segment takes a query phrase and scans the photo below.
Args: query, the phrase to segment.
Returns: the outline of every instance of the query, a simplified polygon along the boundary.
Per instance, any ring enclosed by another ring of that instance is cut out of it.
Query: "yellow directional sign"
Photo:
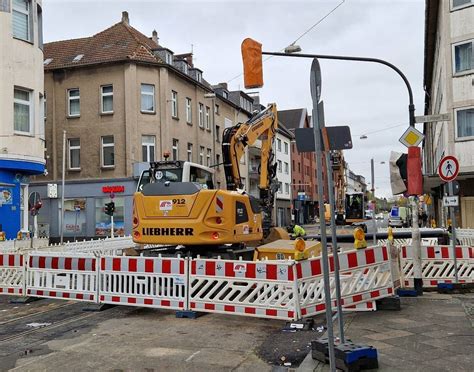
[[[423,133],[422,133],[415,128],[410,126],[404,133],[400,138],[399,141],[407,147],[416,146],[417,146],[423,141],[424,137]]]

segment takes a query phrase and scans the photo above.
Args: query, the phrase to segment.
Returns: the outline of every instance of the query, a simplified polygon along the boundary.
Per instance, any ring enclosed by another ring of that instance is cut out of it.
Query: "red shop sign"
[[[105,193],[121,193],[125,192],[125,186],[121,185],[117,185],[119,186],[103,186],[102,188],[102,192]]]

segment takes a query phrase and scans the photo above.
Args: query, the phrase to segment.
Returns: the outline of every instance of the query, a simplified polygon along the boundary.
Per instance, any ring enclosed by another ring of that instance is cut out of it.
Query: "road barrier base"
[[[401,302],[400,297],[396,295],[396,296],[387,297],[382,299],[376,300],[377,308],[379,310],[393,310],[400,311],[401,309]]]
[[[93,303],[89,303],[84,307],[83,306],[82,311],[93,312],[100,312],[111,308],[116,306],[116,305],[100,303],[101,304]]]
[[[465,293],[469,293],[474,292],[474,283],[438,283],[437,285],[437,289],[438,293],[451,294]]]
[[[12,304],[26,304],[43,299],[41,298],[27,296],[25,297],[16,297],[9,300],[9,303]]]
[[[308,319],[303,319],[286,323],[284,329],[283,327],[282,331],[287,332],[306,331],[310,331],[313,330],[314,324],[314,319],[312,318],[306,318]]]
[[[176,318],[180,318],[195,319],[205,314],[206,313],[201,312],[191,311],[192,310],[186,311],[186,310],[184,311],[176,311]]]
[[[377,349],[371,346],[356,344],[349,340],[344,343],[336,344],[334,349],[335,355],[336,367],[341,370],[347,372],[354,372],[366,369],[378,369],[378,356]],[[328,338],[320,338],[311,342],[312,354],[312,358],[324,363],[329,363],[328,346]]]
[[[415,289],[405,288],[398,288],[396,292],[397,295],[401,297],[418,297],[418,293]]]

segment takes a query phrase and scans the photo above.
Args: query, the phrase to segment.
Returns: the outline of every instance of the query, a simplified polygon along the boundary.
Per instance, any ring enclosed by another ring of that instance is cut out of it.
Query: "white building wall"
[[[13,2],[7,2],[10,6],[9,11],[0,11],[0,159],[31,161],[44,164],[44,130],[43,105],[40,101],[40,93],[43,94],[44,90],[43,53],[39,46],[37,5],[41,6],[42,0],[30,0],[31,12],[32,42],[14,38],[12,28],[12,10]],[[14,133],[13,119],[14,115],[14,86],[29,90],[32,104],[32,112],[30,122],[31,133],[27,135]]]
[[[280,183],[281,181],[281,189],[277,193],[276,198],[282,200],[291,200],[291,156],[290,139],[280,133],[277,133],[275,143],[274,153],[276,154],[276,159],[277,163],[281,161],[281,170],[277,169],[277,178]],[[279,150],[278,146],[279,140],[281,144],[281,148]],[[286,145],[287,151],[285,151],[285,143]]]

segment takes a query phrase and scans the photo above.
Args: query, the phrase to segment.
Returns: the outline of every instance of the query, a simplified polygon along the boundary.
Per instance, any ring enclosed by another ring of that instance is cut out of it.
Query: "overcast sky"
[[[265,51],[279,51],[296,39],[343,0],[281,1],[269,0],[247,1],[213,1],[185,0],[163,1],[43,0],[45,42],[90,36],[120,21],[123,9],[128,11],[131,25],[149,37],[153,30],[157,30],[160,44],[178,53],[194,51],[195,66],[204,71],[204,78],[211,83],[228,82],[230,90],[243,89],[243,77],[238,76],[242,70],[240,44],[244,38],[251,37],[261,42]],[[388,163],[391,150],[402,151],[407,149],[397,141],[408,125],[408,96],[406,87],[400,77],[386,66],[369,63],[321,60],[322,78],[322,98],[325,103],[326,125],[350,125],[355,147],[344,154],[353,172],[364,175],[370,183],[370,158],[375,158],[375,183],[377,196],[391,197]],[[424,0],[345,0],[343,4],[311,31],[297,42],[304,53],[348,55],[382,58],[398,66],[407,76],[413,90],[417,115],[423,115],[423,83]],[[275,57],[264,63],[265,86],[259,90],[262,103],[276,102],[279,109],[307,108],[310,114],[312,107],[309,84],[311,60]],[[363,134],[367,134],[367,140],[358,139]]]

